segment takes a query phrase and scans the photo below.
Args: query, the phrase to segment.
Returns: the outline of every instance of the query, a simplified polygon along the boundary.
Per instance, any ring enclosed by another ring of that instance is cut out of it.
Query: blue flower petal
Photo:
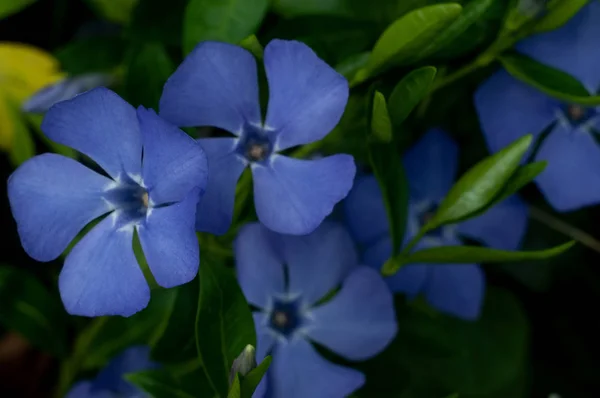
[[[564,71],[570,74],[579,80],[594,94],[600,89],[600,71],[597,67],[600,63],[600,53],[597,48],[600,40],[600,2],[592,1],[560,28],[546,33],[536,35],[528,38],[518,44],[516,49],[540,62]]]
[[[51,140],[73,148],[88,156],[102,167],[112,178],[117,178],[124,173],[135,175],[141,175],[142,141],[135,109],[116,94],[106,88],[100,87],[77,96],[70,100],[61,102],[53,106],[46,115],[41,127],[44,132]]]
[[[208,159],[208,165],[209,169],[208,180],[205,193],[200,199],[196,216],[196,230],[220,235],[224,234],[230,227],[233,215],[237,182],[245,168],[247,164],[235,151],[236,140],[232,138],[207,138],[198,141],[204,150]]]
[[[264,60],[269,87],[269,102],[265,125],[267,129],[272,131],[275,141],[276,150],[282,150],[287,148],[320,140],[334,128],[342,117],[349,95],[348,83],[345,78],[324,62],[305,44],[295,41],[273,40],[265,47]]]
[[[420,264],[411,264],[403,266],[395,275],[385,278],[385,280],[391,290],[396,293],[404,293],[410,300],[423,291],[426,282],[430,272],[428,266]],[[390,257],[392,253],[392,247],[391,238],[387,237],[372,245],[365,251],[363,261],[368,265],[379,271],[383,265]]]
[[[493,207],[480,216],[468,220],[458,224],[457,229],[459,233],[471,238],[482,242],[488,246],[496,249],[509,250],[517,250],[526,232],[528,217],[528,211],[526,203],[517,195],[513,195]]]
[[[267,308],[272,295],[281,295],[285,293],[284,276],[284,260],[279,252],[280,242],[278,237],[259,223],[251,223],[241,228],[234,243],[234,248],[238,281],[248,302],[262,308]]]
[[[382,194],[377,181],[373,175],[369,175],[357,178],[352,189],[344,201],[344,207],[345,219],[350,231],[355,239],[362,244],[370,244],[385,236],[389,233],[389,224]]]
[[[130,316],[146,307],[150,297],[150,290],[136,259],[132,248],[133,228],[129,227],[118,229],[113,225],[114,217],[110,216],[105,218],[88,233],[73,249],[67,257],[59,278],[59,290],[66,309],[71,315],[94,316],[113,315]]]
[[[307,341],[300,339],[284,344],[279,344],[273,356],[273,362],[270,369],[271,375],[269,386],[273,398],[320,398],[345,397],[359,388],[364,384],[365,378],[363,374],[353,369],[333,364],[323,359]]]
[[[392,295],[379,273],[368,267],[360,267],[348,276],[338,294],[330,301],[311,311],[312,322],[307,331],[309,338],[325,346],[334,352],[350,360],[362,360],[372,357],[384,349],[394,337],[397,331],[397,326]]]
[[[257,337],[256,356],[256,360],[260,363],[269,353],[273,347],[276,342],[276,339],[273,333],[269,331],[265,325],[269,322],[269,314],[261,312],[253,312],[253,318]]]
[[[557,119],[560,109],[560,102],[517,80],[503,70],[498,72],[480,86],[474,95],[475,106],[479,117],[480,125],[488,146],[492,153],[499,151],[527,133],[537,136]]]
[[[304,304],[312,305],[341,283],[347,275],[355,269],[358,264],[358,257],[351,239],[347,231],[339,224],[325,221],[311,234],[302,236],[282,235],[281,239],[284,262],[287,266],[289,275],[288,294],[292,296],[301,295]]]
[[[472,264],[468,265],[456,265],[430,265],[431,269],[430,275],[426,285],[424,293],[427,300],[432,306],[442,312],[467,320],[474,320],[479,317],[483,303],[485,287],[485,280],[483,272],[479,265]]]
[[[153,110],[148,110],[141,107],[137,110],[143,141],[143,166],[142,175],[143,181],[148,190],[150,200],[157,205],[183,200],[192,189],[198,189],[200,196],[204,191],[207,185],[208,175],[207,157],[198,142],[179,129],[158,116]]]
[[[166,82],[160,102],[160,116],[181,127],[214,126],[238,135],[245,123],[261,124],[256,61],[251,53],[240,47],[225,43],[207,41],[201,43],[189,54],[171,77]]]
[[[88,381],[82,381],[75,384],[70,390],[64,398],[116,398],[114,394],[108,391],[99,391],[93,388],[92,382]]]
[[[195,215],[198,198],[198,190],[192,190],[184,200],[173,205],[151,209],[146,221],[138,226],[139,237],[147,263],[158,284],[163,287],[168,288],[180,285],[191,281],[197,275],[200,258],[199,247],[195,229]]]
[[[573,131],[562,125],[558,125],[542,143],[536,156],[536,160],[544,160],[548,161],[547,167],[536,179],[537,184],[548,202],[558,211],[571,211],[600,202],[600,157],[600,149],[597,143],[590,133],[579,130]]]
[[[411,197],[415,200],[427,199],[437,202],[443,198],[451,187],[456,176],[458,163],[458,147],[455,141],[442,131],[438,129],[431,129],[404,155],[403,162],[409,183]]]
[[[39,261],[49,261],[58,257],[75,237],[89,222],[111,210],[109,206],[102,198],[103,190],[113,182],[69,158],[54,154],[44,154],[35,157],[22,164],[8,179],[8,195],[13,215],[17,223],[18,232],[24,249],[31,257]]]
[[[254,163],[252,169],[254,180],[254,194],[257,214],[259,219],[266,227],[280,233],[303,235],[314,231],[327,215],[331,213],[335,204],[345,197],[351,189],[356,169],[353,158],[344,154],[339,154],[316,160],[300,160],[276,155],[271,157],[270,165],[265,166]]]
[[[94,381],[94,388],[99,390],[102,389],[113,391],[128,397],[137,393],[141,392],[138,388],[123,378],[124,374],[145,370],[150,370],[159,366],[150,360],[150,347],[146,346],[134,346],[127,349],[111,360],[108,364],[98,375]]]

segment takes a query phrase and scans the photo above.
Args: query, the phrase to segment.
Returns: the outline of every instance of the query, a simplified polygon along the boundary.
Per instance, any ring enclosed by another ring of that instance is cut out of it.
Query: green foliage
[[[71,75],[75,75],[93,72],[110,72],[121,64],[124,60],[126,49],[126,43],[120,36],[98,36],[76,40],[61,48],[54,54],[60,62],[63,70]]]
[[[19,12],[32,4],[38,0],[3,0],[0,4],[0,20],[11,15]]]
[[[422,99],[426,97],[431,87],[437,72],[435,68],[429,66],[413,70],[402,79],[394,88],[389,98],[389,105],[390,115],[393,125],[397,127],[400,126]]]
[[[90,6],[100,17],[116,23],[125,24],[129,22],[132,11],[137,4],[139,0],[85,0]]]
[[[269,0],[190,0],[185,12],[183,36],[183,47],[186,54],[190,52],[199,42],[206,40],[216,40],[236,44],[251,34],[255,33],[266,13]]]
[[[169,0],[167,8],[163,0],[140,0],[138,6],[132,11],[131,22],[126,31],[127,37],[134,41],[157,42],[175,46],[179,46],[182,41],[182,30],[184,15],[188,0]]]
[[[371,121],[371,134],[374,139],[383,142],[391,142],[393,138],[392,124],[390,118],[387,108],[386,100],[382,93],[378,91],[375,91],[372,108]]]
[[[597,1],[595,0],[550,0],[547,6],[547,13],[541,17],[535,26],[534,32],[538,33],[550,31],[559,28],[567,22],[583,7],[591,1]]]
[[[271,357],[267,356],[259,365],[245,376],[241,377],[241,398],[251,398],[254,392],[258,386],[260,382],[265,375],[268,370],[271,363]]]

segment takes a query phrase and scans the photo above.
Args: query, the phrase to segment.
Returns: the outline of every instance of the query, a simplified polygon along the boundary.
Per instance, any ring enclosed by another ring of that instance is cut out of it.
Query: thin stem
[[[529,206],[529,212],[532,218],[553,229],[565,235],[587,247],[599,253],[600,253],[600,241],[599,241],[589,234],[571,225],[548,213],[534,206]]]

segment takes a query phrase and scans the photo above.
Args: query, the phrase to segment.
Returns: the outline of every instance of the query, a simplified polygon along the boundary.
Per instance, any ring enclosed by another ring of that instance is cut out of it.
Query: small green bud
[[[229,386],[233,383],[236,374],[239,374],[240,376],[244,376],[257,367],[256,356],[256,352],[255,348],[251,345],[247,345],[242,352],[234,361],[231,368],[229,376]]]

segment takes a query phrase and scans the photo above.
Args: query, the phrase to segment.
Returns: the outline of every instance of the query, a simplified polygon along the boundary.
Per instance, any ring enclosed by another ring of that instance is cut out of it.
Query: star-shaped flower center
[[[301,302],[300,298],[292,299],[291,300],[287,299],[273,298],[273,305],[269,315],[269,321],[268,325],[271,330],[277,334],[286,338],[290,338],[299,328],[306,325],[307,320],[301,309]]]
[[[253,125],[246,125],[241,134],[236,149],[239,155],[243,156],[248,162],[261,162],[267,160],[271,155],[273,151],[273,145],[268,135],[261,127]]]

